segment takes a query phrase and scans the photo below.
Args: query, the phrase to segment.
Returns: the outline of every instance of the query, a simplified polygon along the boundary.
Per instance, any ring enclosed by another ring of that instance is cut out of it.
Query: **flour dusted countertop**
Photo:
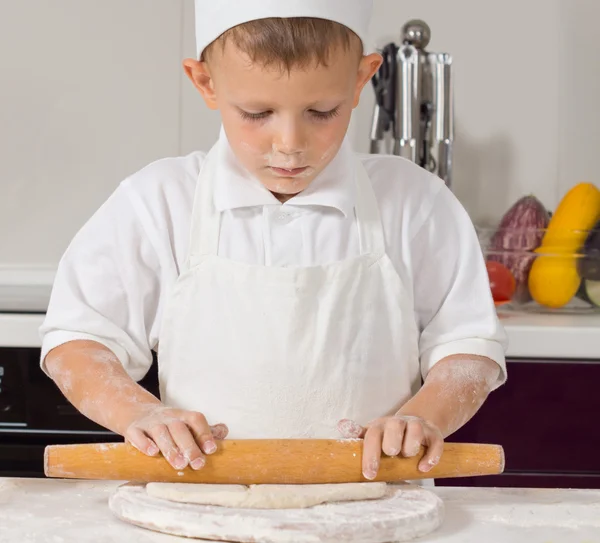
[[[499,314],[509,337],[508,357],[580,359],[600,360],[600,314],[574,315],[549,315],[503,311]],[[0,313],[0,347],[40,347],[41,343],[38,334],[38,330],[45,316],[41,314],[22,314]]]
[[[475,489],[440,487],[432,490],[445,502],[445,522],[438,532],[419,541],[442,543],[545,543],[549,542],[574,543],[600,541],[600,491],[584,490]],[[108,508],[108,498],[120,482],[0,478],[0,543],[102,543],[107,542],[148,543],[181,542],[190,540],[160,534],[125,524],[112,515]]]

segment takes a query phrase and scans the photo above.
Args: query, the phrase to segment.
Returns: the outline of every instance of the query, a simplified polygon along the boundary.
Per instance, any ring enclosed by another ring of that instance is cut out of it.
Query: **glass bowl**
[[[496,305],[504,308],[543,313],[581,313],[600,312],[600,244],[600,233],[589,231],[554,230],[550,236],[545,237],[547,230],[530,228],[505,228],[500,232],[495,228],[477,227],[477,232],[486,263],[492,292]]]

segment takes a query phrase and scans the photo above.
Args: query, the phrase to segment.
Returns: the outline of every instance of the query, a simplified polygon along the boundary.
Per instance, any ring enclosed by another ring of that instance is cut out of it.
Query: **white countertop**
[[[509,337],[509,347],[507,353],[509,357],[569,359],[585,359],[600,360],[600,313],[591,314],[548,314],[524,313],[509,311],[500,311],[501,321]]]
[[[551,315],[503,311],[499,314],[509,337],[508,357],[543,358],[590,359],[600,360],[600,314],[574,315]],[[40,347],[40,340],[38,330],[44,319],[44,314],[20,314],[0,313],[0,347]]]
[[[419,541],[437,543],[581,543],[600,542],[600,491],[583,490],[477,489],[440,487],[432,490],[441,497],[445,505],[445,520],[439,531]],[[0,478],[0,543],[98,543],[105,542],[150,543],[182,542],[191,540],[156,533],[124,523],[113,516],[108,507],[108,497],[120,482]]]
[[[38,331],[43,322],[45,315],[41,314],[0,313],[0,347],[41,347],[41,342]]]

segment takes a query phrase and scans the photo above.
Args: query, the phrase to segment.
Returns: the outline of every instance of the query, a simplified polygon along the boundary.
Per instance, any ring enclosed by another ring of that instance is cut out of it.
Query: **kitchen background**
[[[210,148],[218,133],[219,117],[206,109],[180,68],[183,57],[194,55],[193,0],[29,0],[22,2],[0,1],[0,474],[41,475],[43,450],[46,444],[120,440],[80,416],[39,369],[39,332],[55,268],[70,239],[126,176],[156,159]],[[532,193],[552,211],[570,187],[587,180],[600,187],[597,159],[600,148],[600,38],[597,31],[600,3],[592,0],[375,0],[374,44],[399,43],[401,27],[411,18],[423,18],[432,29],[431,51],[449,53],[454,58],[455,132],[453,189],[478,225],[495,224],[519,197]],[[463,485],[600,488],[600,469],[596,459],[600,441],[595,414],[600,412],[600,314],[519,314],[501,314],[510,342],[508,353],[509,379],[464,429],[451,437],[453,441],[499,443],[506,449],[507,469],[502,477],[449,482]],[[373,88],[367,87],[350,129],[357,150],[368,152],[374,101]],[[144,385],[156,389],[156,365]]]
[[[0,149],[0,266],[54,268],[73,234],[126,176],[155,159],[211,147],[219,127],[218,115],[207,110],[181,70],[181,58],[193,55],[193,0],[31,0],[20,2],[0,1]],[[450,53],[454,59],[456,141],[453,189],[478,224],[495,222],[521,196],[531,192],[552,210],[566,190],[581,180],[598,182],[597,158],[600,141],[598,97],[600,93],[600,44],[596,24],[600,17],[600,3],[587,0],[452,0],[375,0],[374,42],[378,47],[390,41],[398,42],[402,24],[414,17],[425,19],[432,29],[431,51]],[[368,86],[351,128],[357,150],[368,151],[374,91]]]

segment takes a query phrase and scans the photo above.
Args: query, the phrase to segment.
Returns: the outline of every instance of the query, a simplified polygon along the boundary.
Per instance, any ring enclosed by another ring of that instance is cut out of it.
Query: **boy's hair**
[[[237,48],[248,55],[253,63],[258,62],[266,67],[277,66],[289,72],[293,67],[304,68],[312,64],[327,66],[331,52],[339,47],[346,51],[356,50],[357,59],[361,58],[364,52],[362,41],[354,32],[347,27],[336,22],[318,18],[300,17],[298,18],[267,18],[248,22],[229,29],[206,48],[200,60],[208,60],[215,46],[220,45],[224,52],[227,40],[231,40]]]

